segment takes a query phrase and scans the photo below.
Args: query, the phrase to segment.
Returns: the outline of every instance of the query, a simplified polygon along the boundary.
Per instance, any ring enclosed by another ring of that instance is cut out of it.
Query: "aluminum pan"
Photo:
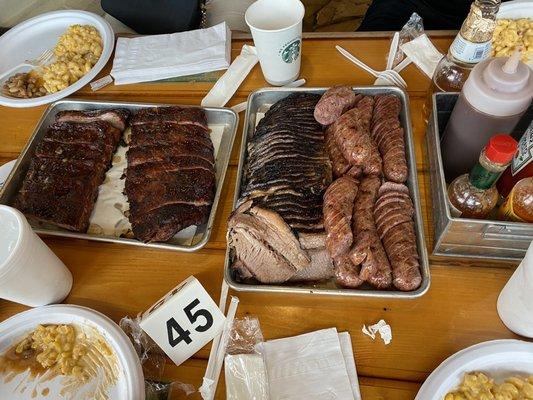
[[[196,251],[204,247],[210,237],[227,169],[238,124],[238,116],[233,110],[225,108],[203,107],[206,111],[208,124],[223,124],[224,128],[221,141],[216,160],[216,191],[214,200],[207,223],[199,226],[192,245],[184,245],[170,242],[160,243],[144,243],[135,239],[121,238],[109,236],[100,236],[84,233],[73,232],[54,227],[45,227],[34,225],[34,231],[42,235],[56,236],[107,242],[127,244],[145,247],[190,252]],[[28,169],[35,148],[57,113],[62,110],[76,110],[101,109],[121,107],[134,111],[145,107],[164,106],[172,106],[177,104],[167,104],[111,101],[95,101],[71,99],[65,99],[50,104],[43,114],[34,131],[20,155],[0,194],[0,204],[11,204],[22,183]]]
[[[400,116],[401,122],[405,132],[407,161],[409,166],[409,175],[407,184],[415,207],[415,228],[417,236],[417,245],[420,258],[422,281],[421,285],[417,290],[410,292],[403,292],[395,290],[388,291],[369,289],[350,289],[338,288],[331,282],[313,285],[288,283],[283,285],[247,284],[236,281],[234,274],[230,267],[230,250],[228,245],[225,262],[224,277],[229,286],[238,291],[263,292],[298,293],[325,295],[391,298],[417,298],[426,293],[430,285],[430,274],[428,257],[424,235],[424,229],[418,183],[408,96],[404,91],[396,87],[380,86],[373,86],[369,87],[352,87],[357,92],[370,95],[385,94],[389,93],[394,94],[400,98],[402,103],[402,110]],[[234,201],[234,208],[240,195],[243,172],[247,153],[246,149],[248,140],[254,133],[258,112],[264,112],[274,103],[292,93],[305,92],[321,94],[329,88],[265,88],[254,91],[249,95],[243,131],[243,138],[241,146]]]

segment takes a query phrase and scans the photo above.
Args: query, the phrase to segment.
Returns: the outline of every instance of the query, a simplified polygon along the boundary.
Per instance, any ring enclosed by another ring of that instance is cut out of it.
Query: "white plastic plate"
[[[41,97],[29,99],[19,99],[7,96],[0,92],[0,105],[15,107],[31,107],[50,103],[63,98],[73,93],[92,81],[100,71],[104,68],[112,53],[115,41],[114,33],[110,24],[98,15],[89,12],[74,10],[66,10],[46,13],[27,20],[14,27],[0,37],[0,75],[28,59],[35,59],[46,50],[54,48],[61,34],[65,33],[69,25],[80,24],[91,25],[97,28],[102,38],[103,44],[103,50],[100,58],[90,71],[79,80],[65,89],[58,92]],[[27,72],[31,67],[22,67],[15,72]],[[0,82],[1,87],[8,76]]]
[[[524,376],[533,375],[533,343],[517,340],[494,340],[475,345],[458,352],[447,359],[431,373],[417,394],[415,400],[442,400],[447,393],[455,389],[462,381],[465,373],[474,372],[482,372],[499,382],[510,376],[517,375]]]
[[[126,335],[112,320],[100,313],[85,307],[70,305],[54,305],[35,308],[18,314],[0,323],[0,354],[4,354],[9,348],[17,343],[27,334],[33,330],[39,324],[72,324],[91,327],[97,330],[107,341],[116,354],[119,364],[118,369],[120,373],[117,384],[108,391],[107,395],[109,399],[145,400],[145,395],[143,374],[139,359],[131,343]],[[47,400],[51,399],[60,400],[67,398],[59,394],[61,387],[61,376],[42,383],[35,382],[29,384],[24,392],[20,393],[21,386],[16,387],[24,377],[25,373],[17,375],[12,381],[6,383],[0,375],[0,399],[21,400]],[[51,391],[43,397],[42,393],[43,388],[47,388]],[[37,390],[33,391],[34,385]],[[32,393],[36,394],[35,398]]]

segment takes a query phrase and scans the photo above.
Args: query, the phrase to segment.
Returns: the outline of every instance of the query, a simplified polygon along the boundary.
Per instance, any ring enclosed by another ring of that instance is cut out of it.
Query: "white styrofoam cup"
[[[305,12],[305,8],[300,0],[257,0],[246,10],[245,19],[251,31],[263,74],[267,82],[272,85],[279,86],[285,85],[297,79],[300,73],[301,57],[302,23]]]
[[[72,274],[63,263],[34,232],[22,213],[11,207],[0,205],[0,298],[8,300],[33,307],[60,302],[68,295],[72,286]]]
[[[499,295],[497,302],[497,310],[501,320],[509,329],[517,334],[527,337],[533,338],[533,242],[532,240],[524,258],[511,277]]]

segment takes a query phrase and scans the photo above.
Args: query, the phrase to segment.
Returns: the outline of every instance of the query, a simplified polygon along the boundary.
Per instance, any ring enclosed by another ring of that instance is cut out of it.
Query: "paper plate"
[[[86,328],[93,328],[104,337],[117,356],[118,362],[119,377],[115,386],[109,389],[107,395],[109,399],[140,400],[145,400],[144,381],[142,369],[137,355],[131,343],[125,333],[111,320],[102,314],[88,308],[71,305],[52,305],[33,309],[18,314],[0,323],[0,354],[4,354],[8,349],[18,342],[28,333],[35,329],[38,324],[73,324]],[[26,385],[27,389],[21,393],[21,385],[17,387],[24,378],[25,374],[23,373],[16,376],[11,382],[5,382],[0,376],[0,399],[21,400],[58,400],[70,398],[59,394],[61,387],[61,376],[53,379],[42,383],[36,382]],[[45,389],[50,389],[47,394]]]
[[[15,107],[31,107],[50,103],[70,95],[92,81],[99,72],[104,68],[112,53],[115,40],[114,33],[110,24],[98,15],[85,11],[67,10],[46,13],[27,20],[14,27],[0,37],[0,75],[28,59],[35,59],[46,50],[54,48],[60,36],[64,33],[71,24],[85,24],[94,26],[100,33],[103,43],[103,50],[99,60],[88,73],[79,80],[65,89],[58,92],[41,97],[30,99],[18,99],[3,95],[0,89],[0,105]],[[30,67],[22,67],[18,72],[27,72]],[[6,77],[0,85],[10,77]]]
[[[447,359],[432,372],[419,391],[415,400],[442,400],[447,393],[455,389],[462,381],[465,373],[474,372],[483,372],[498,381],[502,380],[513,375],[533,375],[533,343],[517,340],[494,340],[475,345],[458,352]]]

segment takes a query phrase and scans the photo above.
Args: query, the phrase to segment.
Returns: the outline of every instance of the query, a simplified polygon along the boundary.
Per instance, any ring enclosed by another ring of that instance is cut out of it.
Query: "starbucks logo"
[[[281,53],[281,57],[284,62],[287,63],[291,63],[295,61],[298,57],[300,53],[301,40],[300,39],[296,39],[291,42],[284,47]]]

